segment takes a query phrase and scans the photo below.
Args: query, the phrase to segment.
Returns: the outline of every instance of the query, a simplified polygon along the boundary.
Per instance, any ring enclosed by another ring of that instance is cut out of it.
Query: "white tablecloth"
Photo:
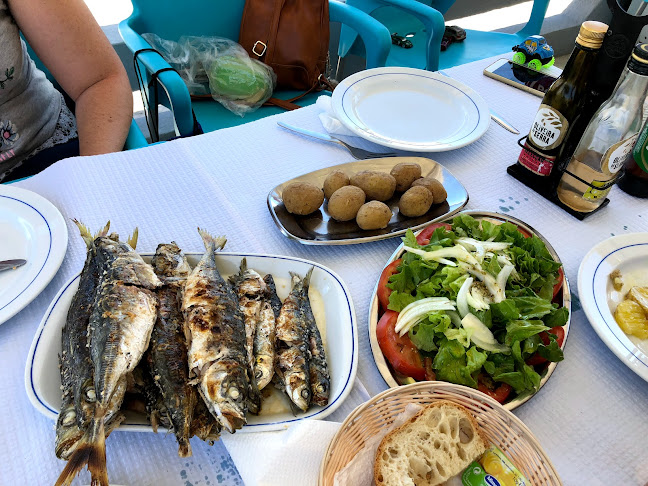
[[[360,354],[357,379],[371,396],[387,388],[373,362],[367,331],[368,306],[373,288],[384,263],[400,242],[398,238],[351,246],[305,246],[285,238],[273,224],[266,205],[266,195],[276,185],[303,173],[352,160],[342,148],[299,137],[276,126],[278,119],[313,130],[323,130],[314,106],[237,127],[139,150],[103,156],[68,159],[15,186],[35,191],[50,200],[68,220],[70,236],[67,255],[57,275],[39,297],[0,328],[0,485],[52,484],[63,465],[53,454],[53,422],[37,413],[26,397],[23,381],[25,361],[33,335],[48,305],[61,286],[82,267],[85,250],[69,218],[76,217],[92,228],[99,228],[110,218],[116,231],[126,234],[139,225],[139,251],[153,251],[158,243],[174,239],[185,251],[202,251],[196,225],[228,236],[227,250],[285,254],[318,261],[336,271],[351,289],[358,319]],[[539,394],[515,411],[537,437],[567,485],[644,485],[648,480],[648,385],[613,355],[597,336],[574,298],[573,316],[564,359]],[[506,174],[506,166],[514,162],[519,152],[515,136],[493,123],[482,139],[464,149],[429,155],[447,167],[466,187],[471,198],[467,208],[501,212],[520,218],[541,232],[552,244],[563,261],[574,294],[578,267],[583,256],[593,245],[613,234],[648,231],[648,203],[613,188],[609,207],[581,223]],[[221,442],[213,448],[193,440],[194,457],[178,459],[174,437],[140,433],[115,433],[108,441],[109,475],[114,483],[140,486],[242,484]],[[448,70],[449,74],[477,90],[492,107],[524,133],[529,127],[541,99],[481,75],[491,59]],[[351,409],[368,396],[357,386],[353,396],[330,418],[341,422]],[[355,138],[352,142],[370,149],[381,148]],[[74,484],[88,484],[87,474]]]

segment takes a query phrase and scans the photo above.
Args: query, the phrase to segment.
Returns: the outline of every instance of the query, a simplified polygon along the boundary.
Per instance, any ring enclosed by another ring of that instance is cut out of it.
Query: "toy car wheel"
[[[548,68],[554,65],[555,61],[555,57],[552,57],[549,62],[545,63],[544,66],[546,68]]]
[[[513,62],[519,64],[524,64],[526,61],[526,57],[524,53],[520,52],[515,52],[512,59]]]
[[[538,71],[542,68],[542,64],[540,60],[538,59],[533,59],[528,63],[528,67],[537,71]]]

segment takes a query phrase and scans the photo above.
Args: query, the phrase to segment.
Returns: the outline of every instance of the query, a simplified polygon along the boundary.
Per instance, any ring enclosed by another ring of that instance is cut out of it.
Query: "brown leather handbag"
[[[328,0],[246,0],[241,23],[239,42],[253,59],[257,59],[271,66],[277,75],[277,88],[288,89],[312,91],[321,87],[327,65],[330,32],[329,27],[329,7]]]

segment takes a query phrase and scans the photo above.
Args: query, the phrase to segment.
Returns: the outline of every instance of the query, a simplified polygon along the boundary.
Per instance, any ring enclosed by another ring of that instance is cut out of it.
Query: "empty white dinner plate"
[[[462,83],[439,73],[404,67],[387,67],[366,70],[348,77],[337,86],[332,96],[332,106],[335,116],[350,130],[358,136],[381,145],[414,152],[432,152],[452,150],[469,144],[480,138],[488,128],[490,120],[490,112],[486,103],[480,95]]]
[[[28,263],[16,269],[0,272],[0,324],[9,319],[31,302],[45,287],[55,275],[63,260],[67,248],[68,232],[64,219],[58,209],[43,197],[30,191],[7,185],[0,185],[0,260],[15,259],[26,259]]]
[[[612,352],[632,370],[648,382],[648,340],[643,340],[625,334],[617,324],[614,315],[617,306],[624,298],[632,286],[648,286],[648,233],[636,233],[608,238],[592,248],[581,263],[578,276],[578,289],[580,301],[590,323],[599,336]],[[624,284],[620,291],[615,290],[609,276],[615,269],[621,273]]]

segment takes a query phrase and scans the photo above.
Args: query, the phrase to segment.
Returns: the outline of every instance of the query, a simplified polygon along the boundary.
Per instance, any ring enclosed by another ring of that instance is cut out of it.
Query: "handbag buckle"
[[[267,46],[266,44],[261,41],[256,41],[252,49],[252,51],[256,56],[261,57],[266,52]],[[261,52],[257,52],[257,48],[261,50]]]

